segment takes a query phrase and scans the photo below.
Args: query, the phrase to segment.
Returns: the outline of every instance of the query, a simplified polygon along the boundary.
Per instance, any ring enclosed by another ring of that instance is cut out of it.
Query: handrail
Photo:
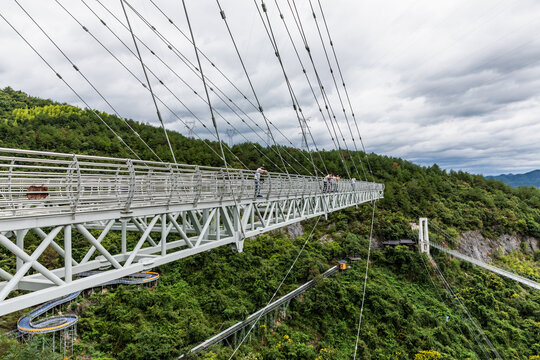
[[[35,216],[47,214],[69,214],[92,211],[117,210],[129,211],[141,207],[184,204],[191,203],[196,206],[199,202],[243,200],[253,199],[255,193],[254,170],[229,169],[229,175],[225,176],[225,169],[192,165],[103,157],[0,148],[0,219],[22,216]],[[261,182],[261,193],[265,199],[288,197],[302,197],[309,193],[313,195],[322,194],[322,178],[269,172],[266,183]],[[354,190],[350,185],[350,180],[344,179],[340,181],[339,192],[358,193],[381,192],[385,189],[383,184],[357,181]],[[312,187],[312,191],[307,191],[306,187]]]

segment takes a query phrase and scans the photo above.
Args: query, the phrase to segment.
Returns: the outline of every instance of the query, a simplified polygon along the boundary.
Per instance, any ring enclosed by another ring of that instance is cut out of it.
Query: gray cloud
[[[322,2],[355,113],[368,151],[401,157],[425,165],[437,163],[442,167],[488,174],[525,171],[540,168],[538,135],[540,131],[540,41],[536,35],[540,32],[540,4],[532,0],[522,2],[460,1],[445,3],[424,0],[361,2]],[[135,79],[54,2],[20,1],[122,116],[158,125],[152,101],[147,90]],[[274,133],[280,144],[302,144],[298,122],[281,69],[253,3],[223,0],[222,4],[260,101],[268,117],[289,139]],[[195,121],[195,132],[203,138],[214,138],[194,118],[193,114],[210,127],[209,106],[181,81],[179,76],[204,98],[203,85],[194,72],[134,14],[129,12],[135,32],[153,51],[154,55],[141,45],[142,55],[147,65],[170,90],[163,87],[151,76],[155,93],[175,114],[160,105],[167,128],[188,133],[182,121]],[[4,57],[0,57],[0,86],[11,86],[33,95],[84,106],[16,35],[4,22],[0,21]],[[254,99],[215,3],[210,0],[188,4],[198,46],[254,104]],[[268,1],[269,14],[287,75],[319,148],[332,149],[334,145],[312,94],[274,3]],[[267,139],[264,133],[254,134],[249,127],[258,129],[233,103],[237,104],[262,128],[266,127],[260,113],[209,63],[203,59],[204,73],[213,81],[212,104],[227,121],[218,116],[217,122],[224,139],[230,121],[237,129],[233,141]],[[90,106],[105,111],[112,111],[13,2],[4,1],[1,11],[81,95]],[[343,89],[336,91],[308,2],[297,2],[302,22],[319,76],[348,145],[352,147],[352,136],[358,141],[354,124],[346,124],[338,94],[342,97],[348,116],[352,120]],[[139,62],[121,42],[80,1],[59,1],[140,79],[144,76]],[[196,62],[192,45],[146,0],[130,0],[131,4],[171,43],[192,63]],[[312,66],[286,1],[278,1],[320,105],[324,105]],[[84,0],[130,49],[134,50],[130,34],[95,0]],[[178,27],[187,32],[186,21],[179,3],[167,0],[155,1]],[[120,20],[125,21],[119,3],[103,2]],[[338,69],[330,52],[331,67],[340,86]],[[239,116],[218,98],[218,88],[225,92],[224,100]],[[318,23],[323,26],[321,15],[316,7]],[[177,73],[172,73],[156,56]]]

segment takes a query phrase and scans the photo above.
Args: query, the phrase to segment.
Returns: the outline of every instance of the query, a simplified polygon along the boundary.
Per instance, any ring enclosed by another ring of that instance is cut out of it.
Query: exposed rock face
[[[301,223],[302,222],[299,222],[292,224],[287,227],[287,233],[290,238],[294,240],[295,239],[300,236],[304,233],[304,228]]]
[[[479,229],[474,231],[470,231],[463,233],[459,239],[459,244],[458,251],[463,254],[485,262],[490,262],[490,256],[493,250],[490,245],[490,240],[483,237]]]
[[[333,242],[334,240],[330,235],[326,234],[324,234],[319,238],[319,242],[324,244],[329,242]]]
[[[382,240],[378,238],[375,236],[373,236],[371,240],[372,251],[373,250],[380,250],[384,248],[384,245],[382,244]]]
[[[531,237],[525,237],[515,234],[512,235],[504,234],[493,240],[483,237],[480,231],[476,230],[474,231],[469,231],[462,234],[459,239],[458,251],[463,254],[485,262],[489,262],[494,252],[501,250],[506,254],[520,249],[522,243],[526,243],[527,250],[532,252],[538,250],[539,246],[539,240]]]

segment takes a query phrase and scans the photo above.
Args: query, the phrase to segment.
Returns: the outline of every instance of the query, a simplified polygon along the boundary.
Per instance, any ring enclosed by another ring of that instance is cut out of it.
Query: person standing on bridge
[[[323,188],[322,192],[324,193],[330,191],[331,191],[331,179],[333,176],[333,174],[332,173],[328,173],[323,179]]]
[[[255,171],[254,182],[255,184],[254,197],[263,197],[260,193],[261,187],[261,181],[264,181],[261,178],[262,175],[267,173],[268,171],[264,169],[264,165],[262,165]]]
[[[333,176],[331,180],[331,192],[338,192],[338,183],[341,178],[340,175],[337,174]]]

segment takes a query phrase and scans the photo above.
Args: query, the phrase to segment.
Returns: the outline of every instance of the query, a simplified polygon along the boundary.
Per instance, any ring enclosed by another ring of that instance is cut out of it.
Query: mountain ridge
[[[504,174],[493,176],[486,176],[486,178],[489,178],[502,181],[507,184],[513,187],[526,186],[534,186],[540,189],[540,169],[536,169],[526,173],[518,174],[508,173],[510,174]]]

